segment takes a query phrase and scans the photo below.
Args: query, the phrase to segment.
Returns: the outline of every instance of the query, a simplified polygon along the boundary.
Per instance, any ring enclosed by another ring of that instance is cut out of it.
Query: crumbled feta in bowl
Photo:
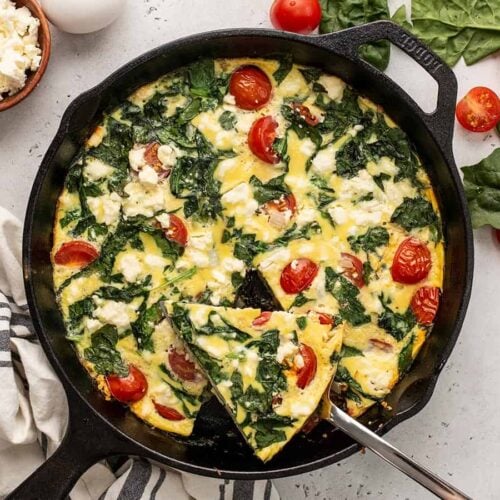
[[[25,87],[30,72],[37,72],[42,62],[43,48],[39,42],[39,29],[41,24],[38,13],[43,16],[41,9],[35,2],[26,2],[33,7],[21,6],[10,0],[0,0],[0,110],[2,109],[1,101],[16,94]],[[44,27],[44,32],[48,32],[48,27]],[[48,45],[50,38],[46,36],[47,42]],[[32,8],[34,15],[30,9]]]

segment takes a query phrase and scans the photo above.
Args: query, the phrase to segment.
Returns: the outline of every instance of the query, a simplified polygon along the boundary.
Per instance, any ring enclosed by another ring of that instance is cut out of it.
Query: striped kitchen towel
[[[0,498],[2,498],[32,472],[57,448],[63,437],[67,422],[67,406],[63,389],[40,347],[33,329],[26,303],[22,278],[21,257],[22,226],[20,222],[7,211],[0,207],[0,443]],[[270,481],[226,481],[201,477],[172,470],[142,459],[130,459],[120,464],[105,461],[94,466],[85,473],[70,494],[71,500],[115,499],[126,500],[152,499],[185,500],[195,499],[204,500],[279,500],[279,494]]]

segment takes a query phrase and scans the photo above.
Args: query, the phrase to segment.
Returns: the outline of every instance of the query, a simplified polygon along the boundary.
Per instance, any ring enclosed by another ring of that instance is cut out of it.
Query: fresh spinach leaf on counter
[[[262,205],[271,200],[276,200],[291,193],[285,182],[285,174],[279,176],[272,178],[269,182],[265,183],[261,182],[254,174],[250,179],[250,184],[253,189],[253,194],[256,201],[261,205]]]
[[[109,325],[105,325],[91,335],[91,346],[84,350],[84,358],[94,364],[95,371],[99,374],[104,375],[114,374],[124,378],[128,373],[128,367],[123,361],[120,354],[116,348],[119,336],[116,327]]]
[[[453,67],[463,55],[466,65],[473,64],[500,49],[500,2],[496,0],[476,0],[472,2],[468,0],[456,0],[452,2],[445,0],[412,0],[411,9],[411,24],[406,21],[406,10],[404,5],[391,18],[412,32],[448,64]]]
[[[497,148],[486,158],[475,165],[463,167],[461,169],[464,175],[464,186],[469,206],[473,227],[476,228],[486,225],[490,225],[500,230],[500,148]]]
[[[389,13],[387,0],[320,0],[322,11],[322,18],[320,26],[320,33],[326,33],[335,32],[343,29],[370,22],[389,18]],[[361,46],[360,53],[361,57],[376,67],[382,70],[386,69],[389,61],[390,53],[390,46],[388,41],[380,41],[369,45]]]
[[[363,234],[356,236],[352,235],[348,237],[348,241],[354,252],[358,252],[362,250],[366,252],[375,252],[378,247],[388,244],[389,238],[389,234],[386,228],[379,226],[370,228]]]
[[[325,269],[325,289],[332,294],[339,304],[339,312],[342,319],[354,326],[358,326],[370,322],[370,317],[361,303],[358,297],[359,289],[342,275],[335,272],[330,266]]]
[[[420,228],[428,226],[434,226],[439,227],[439,220],[430,202],[422,197],[412,198],[405,197],[402,202],[395,210],[391,217],[391,222],[398,224],[408,231],[416,228]]]

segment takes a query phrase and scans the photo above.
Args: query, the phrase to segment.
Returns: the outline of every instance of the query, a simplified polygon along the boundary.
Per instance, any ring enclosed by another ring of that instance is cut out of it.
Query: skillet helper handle
[[[51,500],[65,500],[80,477],[93,465],[110,455],[135,454],[137,450],[132,450],[130,445],[122,444],[121,439],[98,417],[90,412],[78,395],[68,393],[68,402],[70,411],[68,424],[65,435],[60,445],[56,450],[43,464],[12,492],[7,496],[7,500],[24,500],[28,499]]]
[[[472,500],[471,498],[416,462],[410,457],[399,450],[357,421],[335,406],[332,405],[329,421],[355,440],[361,445],[366,447],[383,459],[439,497],[448,500]]]
[[[369,67],[371,72],[375,72],[387,78],[382,72],[362,59],[359,53],[359,46],[383,40],[388,40],[419,64],[438,84],[438,92],[437,105],[435,111],[431,113],[426,113],[415,105],[420,110],[419,114],[438,140],[441,146],[451,150],[455,115],[455,110],[457,95],[457,81],[452,69],[431,50],[412,34],[397,24],[391,21],[378,21],[368,24],[354,27],[338,32],[321,36],[325,41],[326,45],[334,44],[336,49],[358,64]]]

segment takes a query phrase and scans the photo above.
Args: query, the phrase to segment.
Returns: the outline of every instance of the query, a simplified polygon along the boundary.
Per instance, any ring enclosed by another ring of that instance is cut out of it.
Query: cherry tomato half
[[[180,218],[174,214],[169,214],[169,224],[168,228],[163,228],[164,233],[166,238],[177,243],[182,246],[186,246],[188,239],[188,232],[186,226],[181,218]]]
[[[261,314],[252,321],[252,326],[257,327],[261,326],[267,323],[270,319],[272,315],[272,311],[263,311]]]
[[[317,312],[318,319],[320,324],[323,325],[330,325],[333,327],[335,322],[333,316],[329,314],[321,312]]]
[[[246,110],[255,110],[264,106],[270,99],[272,91],[272,85],[270,80],[266,74],[259,68],[255,66],[244,66],[235,70],[230,78],[229,87],[230,94],[234,96],[237,107]]]
[[[182,414],[175,409],[170,407],[165,406],[154,402],[154,405],[157,412],[164,418],[168,420],[177,421],[184,420],[185,418]]]
[[[253,124],[248,135],[248,145],[253,154],[263,161],[270,164],[275,164],[279,162],[280,158],[273,148],[273,144],[276,138],[276,130],[279,124],[270,116],[266,116],[256,120]]]
[[[426,278],[431,268],[431,255],[429,250],[425,244],[419,240],[413,237],[409,237],[402,242],[395,253],[392,265],[391,272],[393,280],[400,283],[409,284],[415,284]]]
[[[318,0],[275,0],[271,8],[270,15],[273,26],[277,29],[304,34],[308,34],[318,27],[321,20],[321,8]]]
[[[282,271],[280,279],[280,283],[283,290],[288,294],[294,294],[299,293],[308,288],[318,273],[318,265],[308,258],[299,258],[291,261]]]
[[[297,371],[297,386],[301,389],[303,389],[309,385],[313,379],[316,373],[317,367],[317,358],[315,353],[312,348],[305,344],[301,344],[299,348],[299,354],[302,358],[303,364]]]
[[[310,109],[306,106],[302,104],[298,103],[292,103],[291,108],[297,113],[301,116],[308,125],[313,126],[317,125],[319,122],[319,118],[311,113]]]
[[[267,202],[263,207],[264,211],[267,213],[274,211],[281,212],[285,212],[288,210],[293,214],[295,214],[297,207],[296,198],[291,192],[289,195],[283,196],[278,199],[272,200]]]
[[[363,264],[361,260],[355,256],[351,254],[347,253],[341,253],[341,259],[340,263],[344,270],[343,273],[353,284],[359,288],[361,288],[365,285],[363,275]]]
[[[106,379],[110,392],[114,398],[123,403],[129,403],[138,401],[143,398],[143,397],[147,391],[148,385],[147,381],[143,373],[133,365],[129,365],[129,371],[128,375],[124,377],[120,377],[116,375],[108,375]]]
[[[486,87],[474,87],[458,102],[456,110],[456,115],[459,122],[465,129],[475,132],[484,132],[490,130],[495,127],[500,120],[500,100],[494,91]]]
[[[440,295],[440,291],[439,287],[426,286],[419,288],[412,298],[410,306],[419,324],[426,325],[431,325],[433,322],[439,306]]]
[[[99,253],[95,247],[86,241],[77,240],[63,243],[54,256],[54,260],[56,264],[72,267],[82,267],[87,265],[99,257]]]
[[[161,145],[157,142],[152,142],[147,145],[144,154],[144,158],[147,163],[156,170],[161,170],[162,164],[158,157],[158,150]]]
[[[187,381],[194,381],[200,378],[200,374],[197,370],[195,364],[187,357],[185,352],[174,349],[170,349],[168,352],[168,359],[170,367],[175,374],[181,379]]]

